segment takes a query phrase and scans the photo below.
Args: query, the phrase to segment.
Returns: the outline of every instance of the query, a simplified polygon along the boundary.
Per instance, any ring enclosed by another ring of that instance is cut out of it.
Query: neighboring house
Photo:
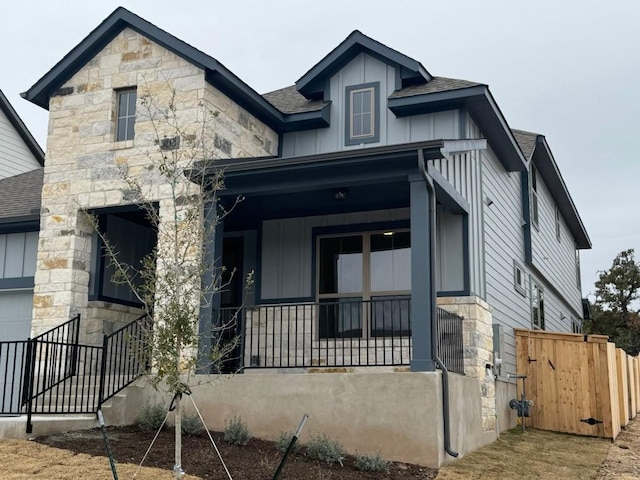
[[[142,257],[156,238],[124,193],[117,166],[123,163],[144,176],[150,124],[136,111],[143,88],[161,94],[175,87],[177,108],[187,115],[201,102],[219,113],[216,140],[226,183],[222,201],[245,198],[224,221],[210,247],[212,257],[244,274],[254,270],[256,281],[249,303],[241,309],[242,375],[199,396],[212,426],[220,426],[225,414],[241,413],[258,435],[272,438],[295,423],[300,412],[308,411],[317,422],[314,428],[339,437],[351,450],[381,451],[390,458],[440,466],[454,447],[463,454],[495,438],[497,432],[515,423],[507,401],[516,396],[515,385],[506,375],[515,373],[514,327],[575,331],[580,327],[582,309],[577,251],[591,245],[544,137],[510,129],[486,84],[432,76],[420,63],[355,31],[290,87],[261,96],[214,59],[120,7],[23,95],[28,100],[51,112],[44,178],[32,334],[39,333],[82,313],[84,341],[96,343],[101,334],[129,321],[139,312],[127,291],[115,287],[90,228],[78,208],[93,208],[106,222],[108,233],[130,258]],[[240,307],[239,285],[235,285],[202,314],[202,332],[212,331],[211,319]],[[494,352],[504,362],[496,381],[493,376]],[[450,419],[443,416],[442,392],[449,393]],[[451,371],[446,385],[437,367],[442,360]],[[451,434],[451,447],[441,433]],[[163,195],[158,187],[161,217]]]
[[[44,154],[35,140],[6,98],[0,90],[0,337],[1,341],[24,339],[30,335],[33,305],[32,296],[34,281],[40,213],[40,198],[44,161]]]

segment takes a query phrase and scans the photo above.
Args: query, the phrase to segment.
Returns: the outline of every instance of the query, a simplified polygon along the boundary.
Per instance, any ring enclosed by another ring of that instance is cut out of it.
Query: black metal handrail
[[[129,385],[135,380],[149,370],[150,362],[149,339],[152,334],[152,318],[145,314],[112,333],[103,337],[102,356],[100,370],[101,374],[100,379],[99,404],[101,404]]]
[[[0,415],[12,415],[27,414],[27,434],[32,431],[32,415],[38,413],[50,414],[59,413],[95,413],[101,404],[127,386],[149,369],[150,362],[148,338],[152,333],[152,321],[150,317],[143,315],[109,335],[103,336],[103,346],[79,344],[79,329],[80,315],[34,338],[23,341],[0,342]]]

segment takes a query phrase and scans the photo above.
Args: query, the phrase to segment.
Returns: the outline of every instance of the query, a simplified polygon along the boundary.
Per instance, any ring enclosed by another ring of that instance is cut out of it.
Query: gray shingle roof
[[[296,86],[292,86],[267,93],[263,95],[266,100],[283,113],[288,114],[301,113],[320,110],[329,103],[321,100],[312,101],[308,100],[298,92]]]
[[[320,110],[330,102],[318,100],[314,101],[308,100],[301,94],[297,91],[297,87],[294,85],[267,93],[262,95],[265,99],[284,114],[302,113]],[[442,77],[435,77],[426,84],[412,86],[393,92],[388,98],[400,98],[423,94],[427,94],[460,89],[481,85],[480,83]]]
[[[446,91],[455,90],[477,86],[483,85],[485,84],[458,79],[454,79],[442,77],[435,77],[427,83],[407,87],[400,90],[397,90],[390,95],[389,98],[399,98],[425,94],[436,93]]]
[[[22,217],[38,215],[40,210],[44,168],[39,168],[35,170],[0,180],[0,220],[18,219]]]
[[[536,141],[539,134],[520,130],[512,129],[512,133],[524,155],[527,160],[530,161],[535,149]]]

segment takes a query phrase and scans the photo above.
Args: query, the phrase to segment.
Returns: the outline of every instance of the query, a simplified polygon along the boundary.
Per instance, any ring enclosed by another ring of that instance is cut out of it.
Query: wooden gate
[[[526,375],[526,396],[534,402],[531,413],[525,424],[536,428],[582,435],[615,438],[620,430],[620,415],[615,343],[608,343],[608,336],[560,333],[515,329],[517,356],[517,373]],[[518,397],[521,392],[521,381],[518,381]]]

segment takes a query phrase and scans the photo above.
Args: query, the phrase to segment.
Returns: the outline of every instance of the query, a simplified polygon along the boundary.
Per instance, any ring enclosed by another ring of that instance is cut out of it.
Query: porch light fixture
[[[386,236],[393,236],[394,234],[394,232],[390,231],[386,232],[384,232],[383,235]]]
[[[335,199],[339,201],[343,201],[347,199],[349,189],[347,188],[333,188],[332,191]]]

